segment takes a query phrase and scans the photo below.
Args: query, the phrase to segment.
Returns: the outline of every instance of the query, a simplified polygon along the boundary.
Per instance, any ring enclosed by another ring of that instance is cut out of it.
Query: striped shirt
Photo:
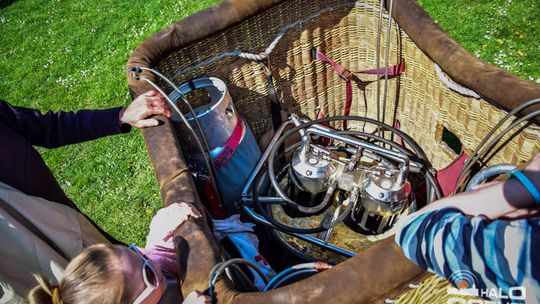
[[[509,221],[503,220],[491,221],[479,216],[471,217],[454,208],[445,208],[421,214],[413,214],[406,218],[401,229],[396,235],[396,241],[407,258],[420,267],[447,279],[457,287],[477,289],[477,295],[499,303],[524,303],[522,292],[526,292],[526,303],[540,303],[540,218],[525,219]]]

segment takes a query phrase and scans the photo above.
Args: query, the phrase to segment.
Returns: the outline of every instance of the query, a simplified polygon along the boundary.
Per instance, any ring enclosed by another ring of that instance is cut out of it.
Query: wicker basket
[[[239,57],[240,52],[259,54],[280,37],[268,56],[267,61],[272,72],[284,112],[295,113],[314,119],[320,110],[331,116],[342,115],[345,98],[345,81],[326,64],[313,59],[311,51],[314,47],[351,71],[376,67],[379,1],[368,0],[358,1],[331,0],[315,1],[288,0],[255,2],[247,1],[235,7],[241,1],[230,1],[181,22],[147,40],[134,52],[128,64],[128,71],[134,66],[146,66],[155,68],[178,84],[190,79],[203,76],[219,77],[226,82],[237,109],[251,124],[258,138],[271,128],[271,120],[268,82],[262,62]],[[385,114],[387,125],[399,121],[402,130],[414,138],[422,147],[435,168],[444,168],[457,156],[442,139],[443,128],[455,134],[466,151],[473,150],[489,131],[506,113],[502,108],[510,108],[530,98],[540,96],[540,87],[513,77],[472,57],[460,48],[432,22],[425,29],[414,20],[426,22],[425,13],[411,0],[396,1],[393,16],[397,23],[383,11],[383,29],[389,21],[393,23],[390,39],[390,63],[406,62],[406,70],[402,75],[390,79]],[[524,162],[540,149],[538,126],[533,124],[522,128],[514,136],[505,138],[496,155],[489,159],[488,164]],[[361,75],[353,78],[353,101],[350,115],[377,118],[377,75]],[[431,277],[417,288],[407,290],[399,295],[399,303],[446,303],[448,297],[445,279]],[[445,77],[436,68],[437,64],[455,80],[475,91],[482,97],[467,97],[451,89],[440,79]],[[130,88],[134,96],[148,89],[142,83],[129,78]],[[433,36],[434,43],[423,31],[437,30],[437,36]],[[467,68],[479,76],[461,75]],[[379,59],[384,62],[384,42]],[[382,41],[386,41],[386,34],[383,30]],[[205,22],[196,19],[205,18]]]

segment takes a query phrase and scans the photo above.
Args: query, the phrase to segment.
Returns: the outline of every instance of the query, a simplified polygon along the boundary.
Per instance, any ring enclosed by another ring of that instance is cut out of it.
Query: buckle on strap
[[[344,68],[342,72],[340,73],[339,74],[340,78],[346,81],[350,81],[351,77],[352,79],[353,73],[347,69]]]

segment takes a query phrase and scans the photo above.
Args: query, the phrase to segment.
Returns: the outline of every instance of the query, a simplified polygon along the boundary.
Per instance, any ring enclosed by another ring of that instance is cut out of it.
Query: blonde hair
[[[38,274],[34,276],[38,284],[28,293],[28,300],[30,304],[62,304],[79,303],[83,304],[98,303],[127,303],[131,296],[130,292],[124,290],[124,274],[119,264],[118,257],[111,245],[97,244],[87,248],[68,264],[63,276],[58,285],[53,286],[45,276]]]

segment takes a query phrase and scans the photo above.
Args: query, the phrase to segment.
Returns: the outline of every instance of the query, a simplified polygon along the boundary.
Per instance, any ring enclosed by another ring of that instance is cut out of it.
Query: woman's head
[[[38,285],[31,290],[28,297],[29,303],[60,303],[64,304],[77,303],[132,303],[142,293],[147,290],[143,303],[157,303],[164,291],[165,286],[163,277],[159,268],[149,262],[150,269],[154,269],[157,276],[156,281],[158,286],[149,291],[147,286],[148,274],[143,274],[145,261],[134,251],[124,246],[99,244],[90,246],[69,263],[58,286],[52,286],[44,276],[36,275]]]

